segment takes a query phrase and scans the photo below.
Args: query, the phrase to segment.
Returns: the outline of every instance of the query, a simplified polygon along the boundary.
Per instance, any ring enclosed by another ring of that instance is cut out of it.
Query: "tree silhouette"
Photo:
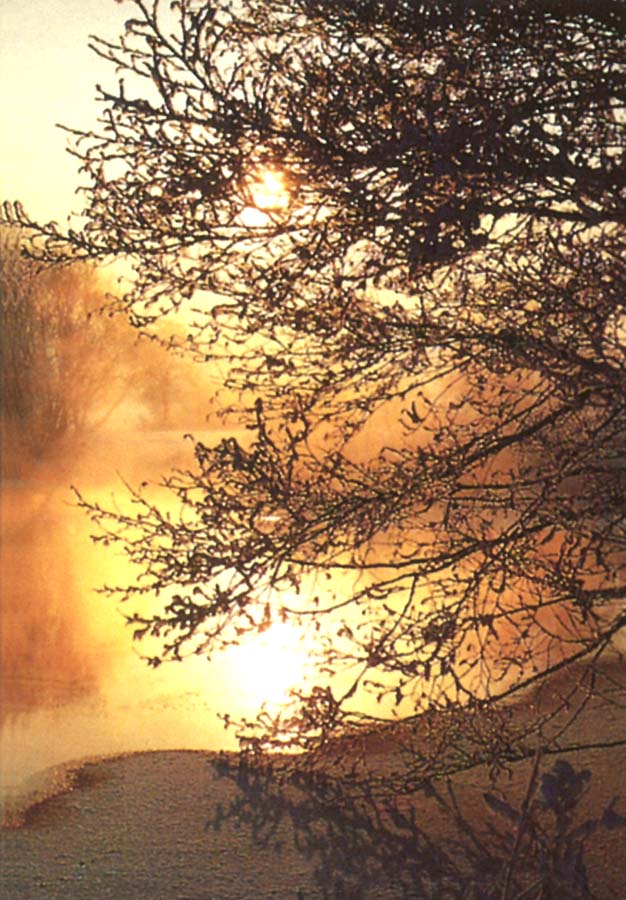
[[[4,214],[34,230],[30,254],[45,261],[124,255],[135,266],[135,284],[119,301],[138,327],[184,319],[188,333],[183,345],[205,362],[226,364],[225,385],[240,392],[239,414],[251,437],[195,446],[196,466],[164,478],[180,509],[175,516],[140,491],[131,517],[82,501],[102,530],[100,539],[120,542],[142,573],[139,583],[110,590],[137,607],[127,615],[136,637],[157,640],[151,663],[217,650],[282,618],[314,623],[320,682],[295,695],[301,706],[278,723],[265,716],[266,740],[312,747],[336,729],[377,719],[363,694],[374,693],[383,717],[457,705],[484,708],[580,659],[598,660],[625,626],[626,354],[624,271],[626,82],[624,78],[626,15],[620,2],[400,2],[301,0],[200,3],[134,2],[135,11],[118,43],[94,38],[93,48],[122,75],[117,90],[100,87],[101,128],[89,133],[74,132],[74,150],[88,179],[83,227],[65,232],[54,224],[35,226],[17,204]],[[268,174],[281,186],[272,197],[261,191]]]
[[[65,268],[51,269],[42,267],[19,254],[26,236],[17,229],[3,228],[0,234],[0,313],[2,324],[0,336],[0,374],[2,385],[0,415],[4,444],[4,464],[8,472],[14,462],[21,464],[29,457],[43,457],[58,450],[59,441],[98,426],[114,411],[123,398],[126,387],[122,346],[125,352],[137,339],[124,320],[103,314],[107,289],[94,266],[84,263]],[[107,359],[99,351],[104,343],[108,346]]]

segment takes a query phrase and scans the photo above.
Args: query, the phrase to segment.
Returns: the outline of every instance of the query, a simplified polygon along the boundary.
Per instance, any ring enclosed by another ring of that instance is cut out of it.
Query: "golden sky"
[[[41,220],[53,218],[62,219],[78,205],[74,192],[78,184],[77,161],[65,152],[68,136],[56,126],[56,122],[76,127],[87,127],[95,122],[98,107],[94,100],[96,82],[115,83],[111,69],[87,47],[89,34],[113,38],[121,31],[124,21],[132,15],[131,5],[113,0],[0,0],[0,199],[21,200],[29,214]]]

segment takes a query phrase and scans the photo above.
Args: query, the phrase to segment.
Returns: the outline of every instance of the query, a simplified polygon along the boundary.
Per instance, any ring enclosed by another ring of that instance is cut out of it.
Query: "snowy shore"
[[[367,804],[345,810],[321,805],[302,787],[251,776],[226,777],[215,763],[219,755],[196,751],[164,751],[131,754],[58,768],[47,775],[50,797],[27,805],[22,819],[15,818],[1,832],[0,896],[5,900],[68,898],[74,900],[312,900],[316,898],[368,898],[384,900],[427,897],[437,900],[448,895],[439,853],[455,854],[462,845],[434,799],[420,792],[410,802],[412,813],[386,821],[384,813]],[[565,757],[575,770],[590,769],[593,778],[578,812],[580,818],[598,816],[616,794],[620,797],[615,809],[626,815],[626,791],[623,780],[626,751],[615,743],[626,735],[626,691],[616,686],[610,699],[587,706],[576,723],[572,740],[590,745]],[[626,854],[626,829],[602,830],[588,840],[585,857],[591,888],[600,900],[622,897]],[[486,770],[479,765],[454,779],[456,799],[470,829],[483,829],[493,812],[485,806],[483,792],[491,788]],[[520,804],[533,762],[527,759],[512,766],[497,785],[510,802]],[[380,745],[372,751],[372,768],[384,769],[389,754]],[[45,795],[45,781],[39,784],[40,798]]]

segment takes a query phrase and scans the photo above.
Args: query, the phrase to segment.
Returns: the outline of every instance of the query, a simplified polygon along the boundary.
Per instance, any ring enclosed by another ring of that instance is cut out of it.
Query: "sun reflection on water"
[[[255,710],[262,705],[271,710],[276,710],[288,701],[290,689],[298,686],[306,679],[309,658],[306,649],[304,634],[296,625],[288,622],[275,622],[261,634],[249,636],[240,646],[233,646],[225,650],[219,665],[228,673],[232,673],[231,677],[240,699],[232,698],[233,706],[251,707]]]

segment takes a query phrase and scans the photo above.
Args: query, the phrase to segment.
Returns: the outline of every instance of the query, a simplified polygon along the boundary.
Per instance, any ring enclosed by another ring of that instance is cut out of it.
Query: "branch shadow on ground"
[[[536,757],[522,796],[514,803],[494,787],[481,795],[482,809],[465,814],[451,779],[424,783],[414,795],[394,796],[382,780],[363,781],[307,769],[298,764],[222,755],[214,762],[217,777],[229,779],[238,792],[228,805],[217,803],[206,824],[206,831],[219,830],[226,825],[247,829],[254,847],[277,851],[278,858],[294,851],[312,863],[316,893],[294,889],[296,900],[343,900],[375,897],[444,900],[538,900],[554,896],[583,900],[593,899],[584,862],[586,842],[597,830],[622,828],[626,821],[615,809],[615,797],[596,817],[584,819],[578,804],[589,788],[590,770],[576,771],[566,759],[558,759],[550,769],[542,770],[540,754]]]

